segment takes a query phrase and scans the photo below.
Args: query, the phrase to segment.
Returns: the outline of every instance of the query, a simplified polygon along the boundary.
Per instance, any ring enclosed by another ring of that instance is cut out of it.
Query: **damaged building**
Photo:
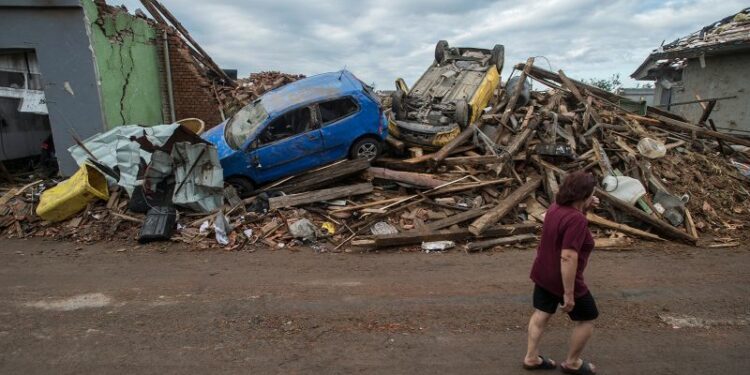
[[[631,76],[636,80],[655,81],[655,105],[678,114],[696,123],[708,120],[703,118],[704,111],[710,113],[710,117],[718,130],[742,135],[750,135],[750,77],[746,74],[750,67],[750,7],[709,25],[693,33],[661,46],[652,52]]]
[[[126,124],[151,125],[169,123],[186,118],[197,118],[212,126],[222,121],[220,106],[212,81],[196,62],[196,54],[176,29],[139,15],[131,15],[124,8],[108,6],[103,0],[13,0],[0,3],[0,17],[3,21],[3,31],[0,35],[0,151],[0,162],[39,155],[47,139],[54,142],[61,174],[68,177],[79,168],[66,150],[75,143],[75,138],[85,139],[95,134]]]

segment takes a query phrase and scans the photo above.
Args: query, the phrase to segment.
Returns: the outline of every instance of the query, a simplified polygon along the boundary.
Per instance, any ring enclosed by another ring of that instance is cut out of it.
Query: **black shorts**
[[[575,299],[575,305],[572,311],[568,313],[572,321],[588,321],[595,320],[599,314],[594,298],[589,291],[586,294]],[[556,311],[557,307],[563,303],[563,298],[555,295],[535,284],[533,295],[533,304],[534,308],[553,315]]]

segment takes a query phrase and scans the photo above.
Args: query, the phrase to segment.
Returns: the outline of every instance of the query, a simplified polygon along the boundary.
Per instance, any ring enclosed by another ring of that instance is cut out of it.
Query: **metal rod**
[[[164,53],[165,61],[165,66],[167,78],[167,89],[169,104],[170,113],[171,119],[171,123],[176,122],[173,88],[172,80],[171,65],[170,59],[168,38],[166,29],[163,32]]]

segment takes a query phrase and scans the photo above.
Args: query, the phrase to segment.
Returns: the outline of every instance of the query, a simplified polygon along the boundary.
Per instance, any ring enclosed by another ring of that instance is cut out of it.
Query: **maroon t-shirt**
[[[589,257],[594,247],[594,240],[588,228],[588,222],[584,214],[573,207],[563,206],[553,203],[547,211],[544,221],[541,239],[537,251],[537,255],[532,268],[530,277],[540,287],[560,297],[564,296],[564,289],[561,271],[561,255],[562,249],[571,249],[578,252],[578,265],[575,279],[574,294],[575,299],[588,293],[588,289],[584,281],[583,274]]]

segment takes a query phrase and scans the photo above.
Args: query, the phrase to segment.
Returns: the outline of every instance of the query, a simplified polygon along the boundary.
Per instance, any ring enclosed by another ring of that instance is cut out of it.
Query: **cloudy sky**
[[[546,68],[563,69],[569,76],[577,78],[606,78],[618,72],[627,86],[636,83],[628,78],[653,48],[699,29],[748,6],[745,0],[644,0],[529,0],[525,1],[453,0],[363,0],[356,2],[340,0],[283,0],[261,1],[223,0],[202,1],[186,0],[161,0],[222,67],[239,69],[241,77],[255,71],[272,70],[309,75],[346,68],[366,82],[375,84],[377,89],[392,89],[394,78],[403,77],[410,86],[433,60],[435,42],[445,38],[451,45],[491,48],[496,44],[505,44],[506,64],[502,77],[507,77],[513,65],[531,56],[539,56],[536,63]],[[140,7],[139,0],[107,0],[111,4],[125,4],[131,12]]]

